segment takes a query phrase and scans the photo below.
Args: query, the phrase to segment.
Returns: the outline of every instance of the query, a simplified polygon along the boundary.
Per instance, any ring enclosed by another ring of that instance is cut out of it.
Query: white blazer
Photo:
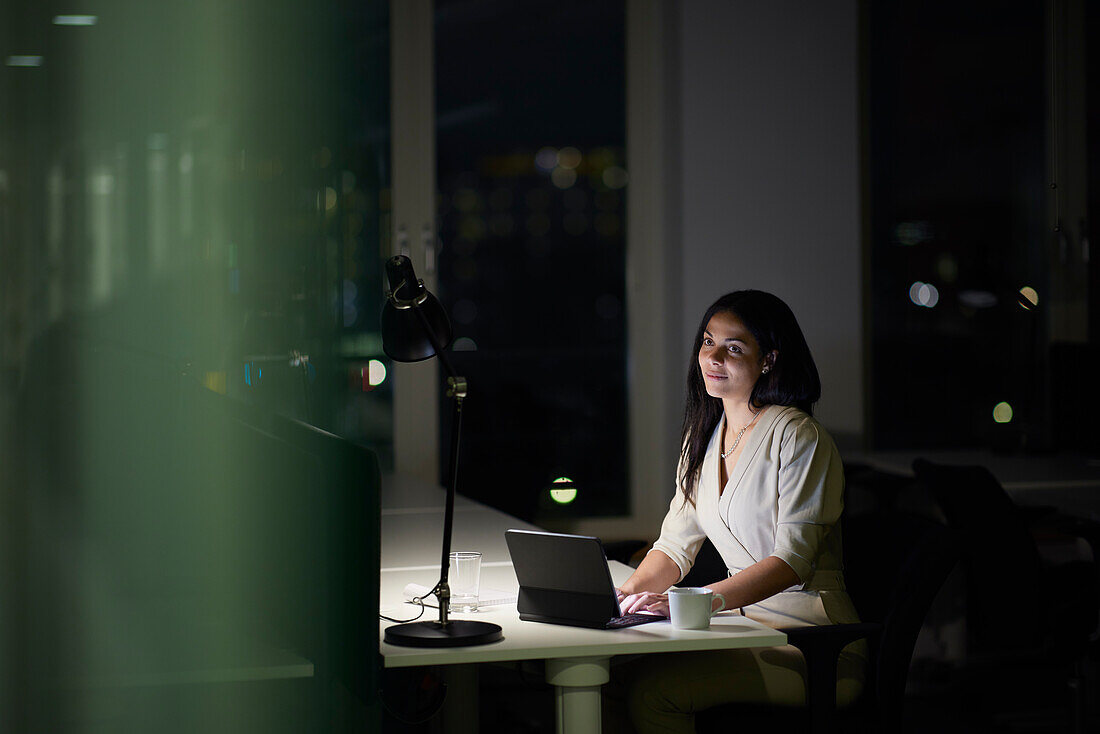
[[[710,539],[720,554],[731,576],[770,555],[787,562],[801,582],[770,598],[742,610],[744,614],[774,627],[855,622],[859,619],[844,586],[839,519],[843,508],[844,477],[841,460],[831,437],[817,421],[796,407],[767,406],[748,438],[720,496],[720,443],[725,417],[720,420],[711,437],[700,472],[693,508],[677,487],[653,550],[664,553],[679,567],[682,579],[690,569],[705,537]]]

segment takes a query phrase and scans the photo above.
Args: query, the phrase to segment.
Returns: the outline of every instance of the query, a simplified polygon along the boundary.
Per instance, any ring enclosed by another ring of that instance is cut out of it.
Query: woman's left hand
[[[629,595],[620,600],[620,608],[622,615],[640,612],[648,612],[667,617],[669,613],[668,599],[666,594],[661,594],[653,592],[641,592],[641,593]]]

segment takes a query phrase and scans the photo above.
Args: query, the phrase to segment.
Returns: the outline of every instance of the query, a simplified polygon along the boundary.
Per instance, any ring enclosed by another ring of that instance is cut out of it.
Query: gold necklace
[[[745,432],[755,421],[762,411],[762,410],[754,414],[752,420],[740,429],[731,447],[725,452],[721,452],[721,456],[724,460],[729,457],[737,447]]]

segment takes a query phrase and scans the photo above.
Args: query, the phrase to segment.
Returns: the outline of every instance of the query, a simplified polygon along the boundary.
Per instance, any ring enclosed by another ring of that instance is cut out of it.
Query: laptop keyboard
[[[615,629],[634,626],[648,623],[662,621],[668,618],[652,614],[638,613],[632,613],[613,618],[606,624],[606,629]]]

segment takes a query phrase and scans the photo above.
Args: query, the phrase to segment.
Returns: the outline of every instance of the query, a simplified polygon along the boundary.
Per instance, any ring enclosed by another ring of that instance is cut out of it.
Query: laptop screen
[[[605,555],[599,539],[594,537],[512,529],[506,532],[506,540],[521,590],[539,590],[543,592],[559,592],[562,598],[569,597],[575,600],[584,597],[609,618],[619,615],[618,602]]]

